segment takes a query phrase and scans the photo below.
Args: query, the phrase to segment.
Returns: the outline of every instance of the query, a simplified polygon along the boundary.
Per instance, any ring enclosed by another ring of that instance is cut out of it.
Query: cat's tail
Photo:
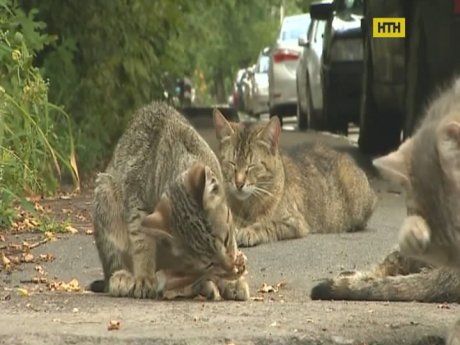
[[[403,275],[376,277],[371,274],[362,272],[344,273],[333,279],[326,280],[313,287],[310,297],[314,300],[354,300],[377,301],[407,301],[430,302],[460,302],[460,274],[456,271],[444,268],[427,268],[418,273]]]
[[[108,280],[113,272],[125,268],[124,258],[128,249],[129,241],[125,223],[123,220],[123,211],[121,193],[121,189],[111,174],[107,173],[99,173],[96,179],[96,185],[94,193],[93,212],[92,216],[93,220],[95,241],[105,278],[104,280],[97,280],[90,284],[89,289],[94,292],[102,292],[107,291]]]

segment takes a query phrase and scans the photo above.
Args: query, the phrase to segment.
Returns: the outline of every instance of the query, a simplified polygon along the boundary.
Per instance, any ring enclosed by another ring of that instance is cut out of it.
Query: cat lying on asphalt
[[[312,290],[312,299],[414,300],[427,302],[438,301],[451,301],[460,302],[460,197],[460,79],[457,79],[450,88],[441,93],[429,106],[425,117],[414,135],[403,143],[395,152],[374,160],[374,164],[386,178],[400,184],[405,188],[408,213],[401,226],[399,237],[400,253],[396,253],[396,266],[406,262],[406,269],[385,269],[385,264],[375,271],[364,273],[360,272],[342,275],[335,279],[321,283]],[[460,344],[460,320],[449,336],[448,344]],[[386,274],[374,274],[387,271],[394,273]]]
[[[238,226],[237,241],[239,246],[254,246],[266,242],[303,237],[310,233],[329,233],[350,232],[364,229],[375,207],[376,197],[364,172],[346,155],[320,145],[305,151],[300,160],[295,160],[279,151],[279,143],[281,128],[278,118],[273,116],[269,122],[245,123],[229,123],[219,111],[215,109],[214,120],[216,134],[219,144],[218,156],[221,163],[229,204]]]
[[[138,110],[128,128],[120,139],[105,173],[99,174],[96,181],[93,217],[95,240],[104,273],[104,281],[95,281],[91,286],[92,291],[105,291],[114,296],[126,296],[140,298],[157,298],[168,289],[179,289],[191,283],[194,295],[201,294],[213,300],[221,296],[226,299],[245,300],[249,298],[248,285],[242,276],[245,271],[246,258],[237,249],[234,224],[231,211],[227,205],[219,162],[211,149],[184,117],[165,103],[155,102]]]

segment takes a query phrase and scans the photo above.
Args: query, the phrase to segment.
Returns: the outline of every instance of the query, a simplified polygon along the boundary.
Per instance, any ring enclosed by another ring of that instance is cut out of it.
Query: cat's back
[[[111,166],[117,166],[122,165],[126,166],[126,162],[131,162],[133,166],[138,160],[143,162],[149,159],[152,161],[163,161],[167,158],[170,163],[179,163],[183,161],[185,165],[188,160],[199,160],[206,164],[219,173],[219,167],[217,159],[208,144],[199,134],[186,118],[171,106],[164,102],[159,101],[155,101],[143,107],[142,107],[135,112],[127,129],[120,139],[115,150]]]
[[[312,147],[304,150],[302,155],[297,159],[297,164],[302,175],[302,190],[311,222],[315,224],[314,231],[319,228],[323,232],[353,231],[363,227],[374,210],[376,200],[376,196],[364,171],[358,167],[351,157],[344,153],[339,152],[319,142]]]

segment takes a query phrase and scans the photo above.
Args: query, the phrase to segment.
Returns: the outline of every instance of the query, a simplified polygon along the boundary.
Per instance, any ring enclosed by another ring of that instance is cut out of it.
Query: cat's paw
[[[219,289],[223,299],[227,300],[244,301],[249,300],[250,296],[249,286],[247,282],[243,277],[239,279],[234,281],[223,280],[219,281]]]
[[[212,300],[213,301],[218,300],[222,297],[221,296],[218,289],[216,285],[213,281],[207,280],[205,281],[201,281],[192,285],[192,291],[194,296],[196,296],[200,295],[204,297],[208,300]]]
[[[139,276],[134,278],[134,284],[132,292],[132,297],[143,299],[150,298],[157,298],[157,284],[155,276]]]
[[[114,272],[110,278],[109,283],[109,287],[108,291],[111,296],[118,297],[127,297],[131,295],[133,290],[134,284],[134,279],[133,275],[129,272],[125,270],[121,270]]]
[[[252,247],[257,245],[260,244],[260,240],[258,234],[258,233],[253,227],[249,226],[239,229],[236,234],[236,240],[239,247]]]
[[[399,244],[401,253],[405,255],[412,256],[422,256],[427,250],[431,240],[431,235],[429,227],[425,220],[421,216],[413,215],[406,218],[403,223],[399,235]]]
[[[155,277],[135,277],[129,272],[125,270],[120,270],[115,272],[114,272],[109,281],[109,294],[115,297],[124,297],[147,298],[155,298],[156,294],[157,286]]]

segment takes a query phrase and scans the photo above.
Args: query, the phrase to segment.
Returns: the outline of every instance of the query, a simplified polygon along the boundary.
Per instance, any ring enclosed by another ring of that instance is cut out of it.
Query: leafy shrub
[[[69,116],[59,107],[48,101],[48,84],[42,77],[38,69],[33,63],[37,53],[53,40],[53,37],[42,33],[45,24],[36,20],[36,11],[30,11],[27,15],[11,0],[0,0],[0,199],[0,227],[9,226],[14,218],[13,203],[28,194],[48,194],[55,191],[63,174],[69,174],[78,185],[78,172],[76,164],[70,120]]]

